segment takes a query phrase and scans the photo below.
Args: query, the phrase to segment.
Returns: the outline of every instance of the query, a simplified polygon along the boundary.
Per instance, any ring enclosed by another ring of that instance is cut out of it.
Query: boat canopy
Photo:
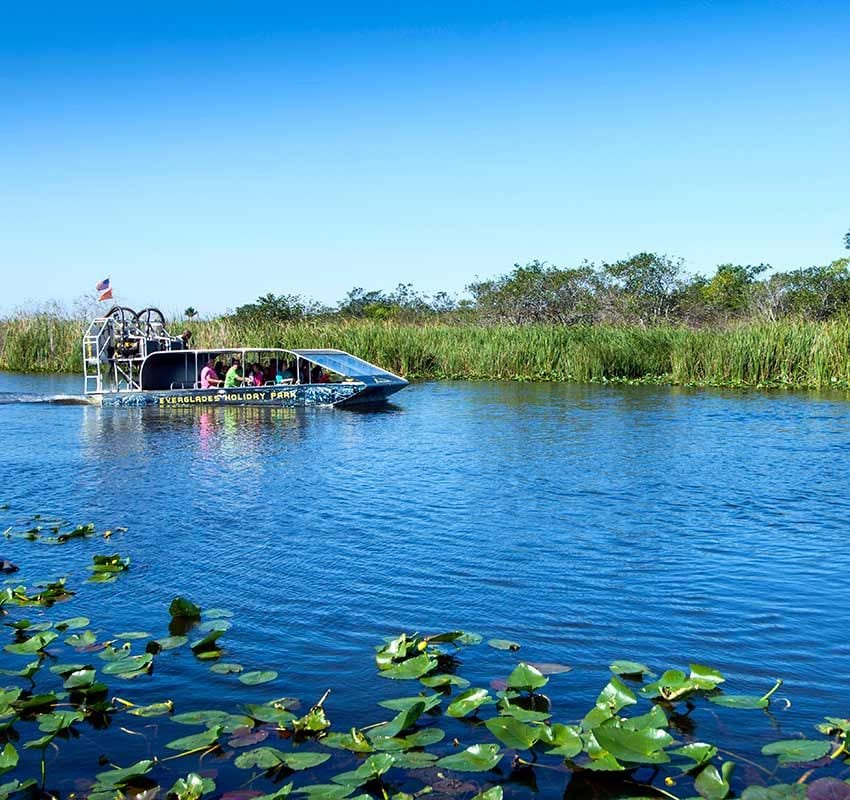
[[[153,352],[145,358],[140,370],[140,389],[145,390],[164,390],[199,388],[200,370],[209,358],[239,356],[244,365],[250,356],[270,361],[276,366],[291,360],[296,363],[296,375],[293,383],[302,383],[300,363],[304,361],[317,365],[340,377],[344,381],[361,383],[367,386],[391,385],[406,386],[406,380],[341,350],[289,350],[277,348],[212,348],[175,351]]]
[[[406,382],[403,378],[346,352],[334,349],[298,349],[289,352],[314,363],[334,373],[366,383],[382,382],[381,379],[391,382]]]

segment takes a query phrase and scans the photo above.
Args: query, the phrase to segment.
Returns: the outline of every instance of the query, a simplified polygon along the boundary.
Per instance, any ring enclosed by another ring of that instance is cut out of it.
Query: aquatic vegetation
[[[839,318],[819,322],[790,319],[697,329],[670,325],[518,325],[430,322],[410,323],[361,319],[316,319],[290,323],[231,317],[192,322],[197,347],[214,347],[226,342],[252,347],[334,347],[350,352],[410,379],[477,379],[588,382],[635,382],[709,386],[767,386],[813,388],[850,388],[850,320]],[[82,325],[79,321],[35,316],[0,321],[0,369],[29,372],[78,372]]]
[[[296,686],[298,678],[267,665],[243,666],[236,651],[223,660],[225,632],[240,622],[228,609],[203,609],[181,595],[151,613],[145,629],[108,634],[87,616],[73,615],[22,586],[5,588],[2,597],[5,636],[0,653],[0,799],[29,791],[54,793],[54,786],[97,800],[136,796],[190,800],[243,790],[245,798],[303,796],[313,800],[410,800],[430,794],[492,800],[529,795],[539,774],[562,782],[539,790],[548,797],[592,789],[601,797],[647,797],[761,800],[829,800],[848,797],[850,719],[830,716],[802,736],[782,732],[775,715],[778,678],[759,695],[726,690],[735,681],[709,665],[665,669],[626,659],[611,661],[603,686],[565,714],[554,701],[572,694],[570,665],[519,660],[534,644],[490,638],[459,629],[436,634],[402,633],[375,646],[374,656],[376,705],[358,710],[362,723],[339,725],[340,707],[332,701],[344,687],[333,687],[309,705],[289,696],[269,697],[268,687],[278,680]],[[756,744],[735,738],[738,715],[764,717],[764,738]],[[119,575],[130,563],[128,556],[92,556],[94,574]],[[165,693],[176,673],[205,708],[193,708]],[[107,602],[121,602],[122,582],[88,588]],[[711,741],[699,727],[718,714],[723,724],[710,729],[724,741]],[[53,591],[74,602],[63,582],[52,582]],[[16,539],[18,547],[35,547],[37,540]],[[177,620],[183,633],[166,632]]]

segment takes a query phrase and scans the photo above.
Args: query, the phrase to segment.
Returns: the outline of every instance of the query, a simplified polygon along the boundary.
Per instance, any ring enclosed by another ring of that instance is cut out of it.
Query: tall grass
[[[524,327],[383,322],[338,319],[308,321],[285,325],[221,318],[191,323],[196,347],[332,347],[346,350],[409,378],[453,378],[560,381],[659,380],[678,384],[738,386],[777,385],[817,388],[850,385],[850,321],[816,323],[784,321],[720,330],[694,330],[676,327],[629,327],[528,325]],[[80,372],[82,323],[49,314],[37,314],[0,320],[0,369],[37,372]]]

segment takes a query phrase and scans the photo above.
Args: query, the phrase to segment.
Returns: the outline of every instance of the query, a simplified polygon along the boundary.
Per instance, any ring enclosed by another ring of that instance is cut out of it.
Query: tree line
[[[536,260],[523,265],[515,264],[510,272],[492,279],[475,281],[466,287],[468,297],[459,299],[444,292],[429,296],[418,291],[410,284],[400,284],[392,291],[353,289],[333,308],[292,294],[265,294],[252,303],[238,307],[232,315],[240,320],[290,322],[304,319],[334,317],[405,321],[430,320],[500,324],[635,324],[647,326],[664,322],[695,326],[724,324],[749,320],[776,320],[789,317],[820,321],[850,312],[850,258],[840,258],[829,264],[767,274],[769,265],[720,264],[711,276],[688,275],[682,260],[654,253],[641,253],[615,262],[564,268]]]

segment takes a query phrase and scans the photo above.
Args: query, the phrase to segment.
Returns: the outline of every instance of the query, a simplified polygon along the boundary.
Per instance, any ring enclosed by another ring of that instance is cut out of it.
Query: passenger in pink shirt
[[[222,385],[223,381],[219,377],[214,368],[214,358],[210,357],[206,365],[202,370],[200,376],[200,383],[202,389],[214,388]]]
[[[262,386],[264,383],[264,379],[263,372],[261,368],[259,363],[255,363],[252,368],[252,373],[251,378],[254,386]]]

